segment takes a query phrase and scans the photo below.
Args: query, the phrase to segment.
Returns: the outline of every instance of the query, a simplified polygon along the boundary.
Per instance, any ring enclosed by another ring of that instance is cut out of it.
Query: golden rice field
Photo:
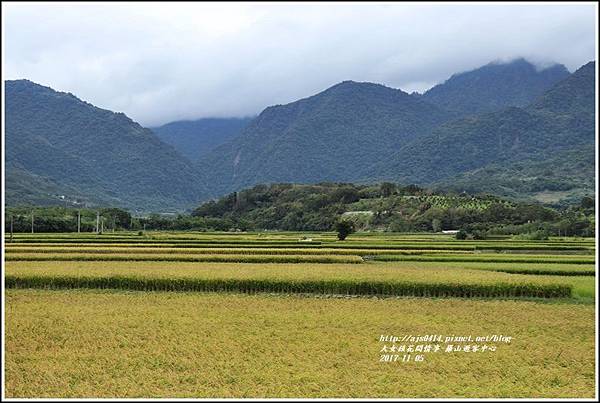
[[[457,241],[446,235],[353,233],[345,242],[337,241],[334,233],[148,233],[143,235],[119,232],[112,234],[17,234],[5,248],[5,372],[6,397],[396,397],[497,397],[594,397],[595,240],[591,239]],[[449,343],[439,341],[440,352],[387,352],[382,335],[511,336],[511,342],[494,342],[495,351],[444,351]]]

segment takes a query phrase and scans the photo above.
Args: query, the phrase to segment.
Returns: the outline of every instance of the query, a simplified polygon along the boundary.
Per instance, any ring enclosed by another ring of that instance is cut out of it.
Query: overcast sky
[[[458,72],[475,68],[494,60],[507,60],[522,56],[543,66],[553,61],[565,64],[570,71],[595,58],[596,7],[593,3],[570,5],[562,4],[444,4],[291,4],[150,3],[146,4],[35,4],[3,3],[4,79],[25,78],[75,95],[100,107],[122,112],[144,125],[151,126],[182,119],[256,115],[268,105],[287,103],[313,94],[343,80],[370,81],[409,91],[422,91]]]

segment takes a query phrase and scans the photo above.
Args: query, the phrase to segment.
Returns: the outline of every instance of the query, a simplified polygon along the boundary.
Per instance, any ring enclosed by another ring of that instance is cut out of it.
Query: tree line
[[[285,230],[292,231],[334,231],[342,221],[350,223],[353,229],[404,232],[439,232],[443,230],[462,230],[459,236],[481,239],[491,235],[520,235],[541,238],[551,235],[570,236],[594,236],[595,202],[591,197],[583,197],[579,205],[562,208],[550,207],[535,203],[512,202],[490,195],[472,195],[452,193],[437,193],[415,185],[403,186],[388,182],[365,185],[342,183],[323,183],[312,185],[286,184],[259,185],[203,203],[189,214],[168,215],[152,214],[136,217],[124,209],[116,208],[82,209],[59,207],[10,207],[5,210],[5,231],[9,233],[11,222],[13,232],[31,232],[33,215],[33,232],[77,232],[79,223],[79,232],[165,230],[234,231]]]

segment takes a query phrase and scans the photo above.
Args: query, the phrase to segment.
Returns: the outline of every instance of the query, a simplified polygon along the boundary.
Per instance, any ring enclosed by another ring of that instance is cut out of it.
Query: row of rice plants
[[[572,287],[564,284],[507,284],[503,283],[491,284],[469,284],[422,282],[409,282],[334,280],[302,280],[214,278],[158,278],[121,275],[105,276],[52,276],[35,274],[22,276],[8,274],[5,278],[6,288],[74,289],[78,288],[101,289],[116,289],[150,291],[227,292],[260,293],[354,295],[360,296],[367,295],[426,297],[501,298],[529,297],[542,298],[567,298],[571,296]]]
[[[437,256],[429,255],[406,256],[400,255],[374,255],[371,259],[378,261],[413,261],[436,262],[474,262],[497,263],[524,263],[541,264],[554,263],[577,264],[595,264],[595,257],[588,257],[579,256],[576,258],[564,258],[542,257],[538,256],[531,258],[526,257],[486,256],[471,256],[461,255],[445,256],[441,255]]]
[[[178,248],[189,249],[194,248],[203,249],[223,249],[227,248],[236,249],[303,249],[324,249],[357,250],[356,254],[364,254],[364,251],[372,251],[372,254],[380,254],[378,250],[396,253],[392,251],[403,251],[414,252],[421,251],[424,253],[460,253],[464,254],[475,253],[505,253],[538,254],[543,253],[549,255],[594,255],[594,249],[565,249],[561,250],[551,249],[511,249],[507,250],[495,249],[476,249],[468,246],[448,247],[441,245],[436,245],[424,247],[419,245],[402,246],[392,245],[353,245],[349,244],[341,245],[336,244],[326,245],[291,244],[285,245],[241,244],[179,244],[167,243],[163,244],[151,243],[44,243],[32,244],[26,243],[22,244],[14,243],[10,243],[6,245],[11,248],[56,247],[78,247],[101,248],[124,247],[173,248]]]
[[[71,243],[7,243],[6,246],[10,248],[43,248],[52,247],[81,248],[85,247],[90,248],[125,248],[129,247],[144,248],[196,248],[200,249],[204,248],[235,249],[242,248],[247,249],[251,248],[286,249],[318,249],[324,247],[318,244],[287,244],[275,245],[253,244],[219,244],[211,243],[207,244],[203,243],[173,243],[167,242],[163,243],[147,242],[135,243],[137,242],[123,243],[96,243],[92,242],[86,243],[77,243],[73,242]]]
[[[93,233],[37,233],[33,234],[25,233],[14,234],[13,239],[108,239],[121,239],[166,240],[170,239],[196,241],[210,240],[237,241],[241,240],[252,241],[287,241],[296,242],[302,240],[325,241],[329,242],[337,240],[334,233],[279,232],[275,233],[251,232],[238,233],[218,232],[150,232],[140,235],[136,232],[125,232],[97,234]],[[506,242],[512,244],[532,244],[547,245],[551,244],[567,246],[577,244],[592,246],[596,243],[594,238],[553,238],[542,241],[534,241],[523,239],[511,239],[507,237],[491,240],[459,241],[450,235],[417,233],[413,234],[386,233],[375,232],[371,233],[357,233],[350,236],[346,242],[382,242],[386,243],[405,242],[431,242],[458,243],[465,242],[474,244],[497,243]]]
[[[496,251],[509,250],[535,250],[548,251],[557,250],[555,251],[568,250],[591,251],[595,249],[591,246],[579,245],[580,244],[572,245],[565,245],[527,244],[516,245],[512,244],[503,244],[499,245],[493,244],[487,245],[475,245],[475,250],[492,250]]]
[[[24,246],[16,247],[9,246],[4,249],[7,254],[12,254],[16,253],[23,254],[62,253],[116,254],[233,254],[254,255],[258,254],[263,255],[353,255],[357,256],[372,255],[381,255],[385,254],[394,255],[419,255],[436,253],[451,254],[470,254],[473,252],[465,251],[450,251],[444,250],[434,251],[412,250],[342,249],[308,248],[310,249],[292,248],[188,248],[178,247],[174,248],[158,247],[154,248],[150,247],[140,247],[136,245],[132,247],[125,246],[119,247],[106,247],[102,246],[94,248],[84,247],[79,246],[75,247],[22,247]]]
[[[329,242],[337,240],[333,237],[322,237],[317,234],[310,234],[274,236],[264,236],[260,234],[209,234],[198,236],[191,236],[187,233],[174,233],[146,234],[140,235],[135,233],[121,234],[104,234],[51,233],[47,234],[14,234],[13,239],[18,240],[33,240],[38,239],[42,240],[61,239],[71,240],[75,239],[90,240],[117,239],[122,240],[135,239],[162,241],[166,240],[183,241],[195,241],[199,242],[210,241],[237,242],[241,241],[276,242],[318,242],[322,240]],[[353,234],[345,242],[390,243],[445,243],[496,244],[504,243],[517,245],[522,244],[547,245],[594,245],[594,238],[569,239],[554,239],[539,241],[521,239],[467,240],[457,240],[449,236],[419,236],[415,235],[401,236],[392,236],[385,234],[379,233],[375,234]]]
[[[542,285],[553,284],[566,284],[578,289],[583,285],[594,288],[593,277],[577,276],[550,276],[518,274],[487,270],[477,270],[485,267],[492,268],[536,268],[536,265],[518,265],[511,263],[447,263],[442,266],[434,262],[376,262],[361,264],[333,263],[329,264],[311,263],[255,263],[207,262],[200,264],[195,262],[133,261],[118,261],[107,263],[103,261],[6,261],[5,274],[23,276],[35,275],[58,276],[122,276],[147,277],[168,279],[177,278],[203,278],[272,279],[284,281],[311,281],[336,280],[358,282],[397,282],[459,284],[463,286],[476,285],[485,285],[492,286],[499,283],[515,285],[530,284]],[[584,266],[549,264],[539,268],[590,269]]]
[[[592,238],[573,240],[538,240],[516,239],[505,238],[478,240],[458,240],[453,237],[451,238],[422,238],[416,237],[396,238],[392,238],[384,236],[368,238],[351,235],[345,242],[359,242],[382,243],[429,243],[452,244],[501,244],[520,245],[524,244],[539,245],[562,245],[566,246],[573,245],[594,245],[596,241]]]
[[[102,244],[106,243],[115,244],[163,244],[199,246],[207,246],[214,245],[223,246],[230,245],[234,246],[293,247],[317,247],[323,245],[320,241],[308,241],[285,239],[262,239],[250,238],[220,239],[178,238],[174,237],[150,238],[132,236],[132,237],[79,237],[48,238],[44,237],[32,238],[15,238],[11,244],[22,244],[26,243],[37,244],[88,244]],[[572,250],[593,251],[593,244],[567,243],[521,242],[512,242],[500,241],[496,242],[484,241],[421,241],[411,240],[394,242],[382,239],[376,242],[362,241],[326,242],[328,247],[374,249],[374,248],[395,249],[417,249],[482,250]]]
[[[478,244],[465,242],[461,243],[438,243],[434,242],[428,243],[407,243],[403,244],[393,243],[388,244],[376,243],[372,244],[366,243],[355,244],[351,243],[339,243],[326,246],[328,247],[353,248],[372,249],[380,248],[381,249],[422,249],[420,250],[435,249],[462,250],[490,250],[494,251],[513,250],[538,250],[542,251],[565,250],[571,250],[588,251],[593,250],[593,248],[578,245],[560,246],[537,244],[527,244],[517,245],[505,243],[491,244]]]
[[[247,239],[226,240],[206,239],[192,239],[188,240],[184,239],[168,238],[160,239],[152,238],[134,237],[121,239],[119,238],[105,238],[100,237],[96,238],[25,238],[19,239],[15,238],[12,243],[89,243],[110,243],[125,244],[134,242],[145,243],[163,243],[186,244],[217,244],[222,245],[228,244],[237,245],[241,244],[262,245],[268,246],[273,245],[318,245],[322,242],[318,241],[286,240],[269,240]]]
[[[515,274],[536,275],[544,275],[567,276],[595,276],[595,269],[581,268],[582,269],[564,268],[556,268],[542,267],[538,268],[516,267],[481,267],[476,270],[485,270]]]
[[[359,256],[351,255],[344,256],[334,255],[240,255],[233,254],[193,255],[162,254],[158,255],[154,254],[116,254],[86,253],[78,254],[74,253],[52,254],[30,254],[10,253],[5,256],[5,261],[149,261],[172,262],[222,262],[245,263],[352,263],[354,264],[363,263],[363,259]]]

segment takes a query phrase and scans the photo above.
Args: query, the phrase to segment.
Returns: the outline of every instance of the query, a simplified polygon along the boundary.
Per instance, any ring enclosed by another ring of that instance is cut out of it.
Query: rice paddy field
[[[430,398],[455,397],[593,398],[595,393],[595,301],[596,297],[595,240],[590,238],[554,238],[544,242],[507,239],[457,241],[450,235],[358,233],[338,242],[334,233],[210,233],[178,232],[134,233],[119,232],[100,234],[16,234],[5,243],[5,397],[213,397],[234,398],[305,397]]]

